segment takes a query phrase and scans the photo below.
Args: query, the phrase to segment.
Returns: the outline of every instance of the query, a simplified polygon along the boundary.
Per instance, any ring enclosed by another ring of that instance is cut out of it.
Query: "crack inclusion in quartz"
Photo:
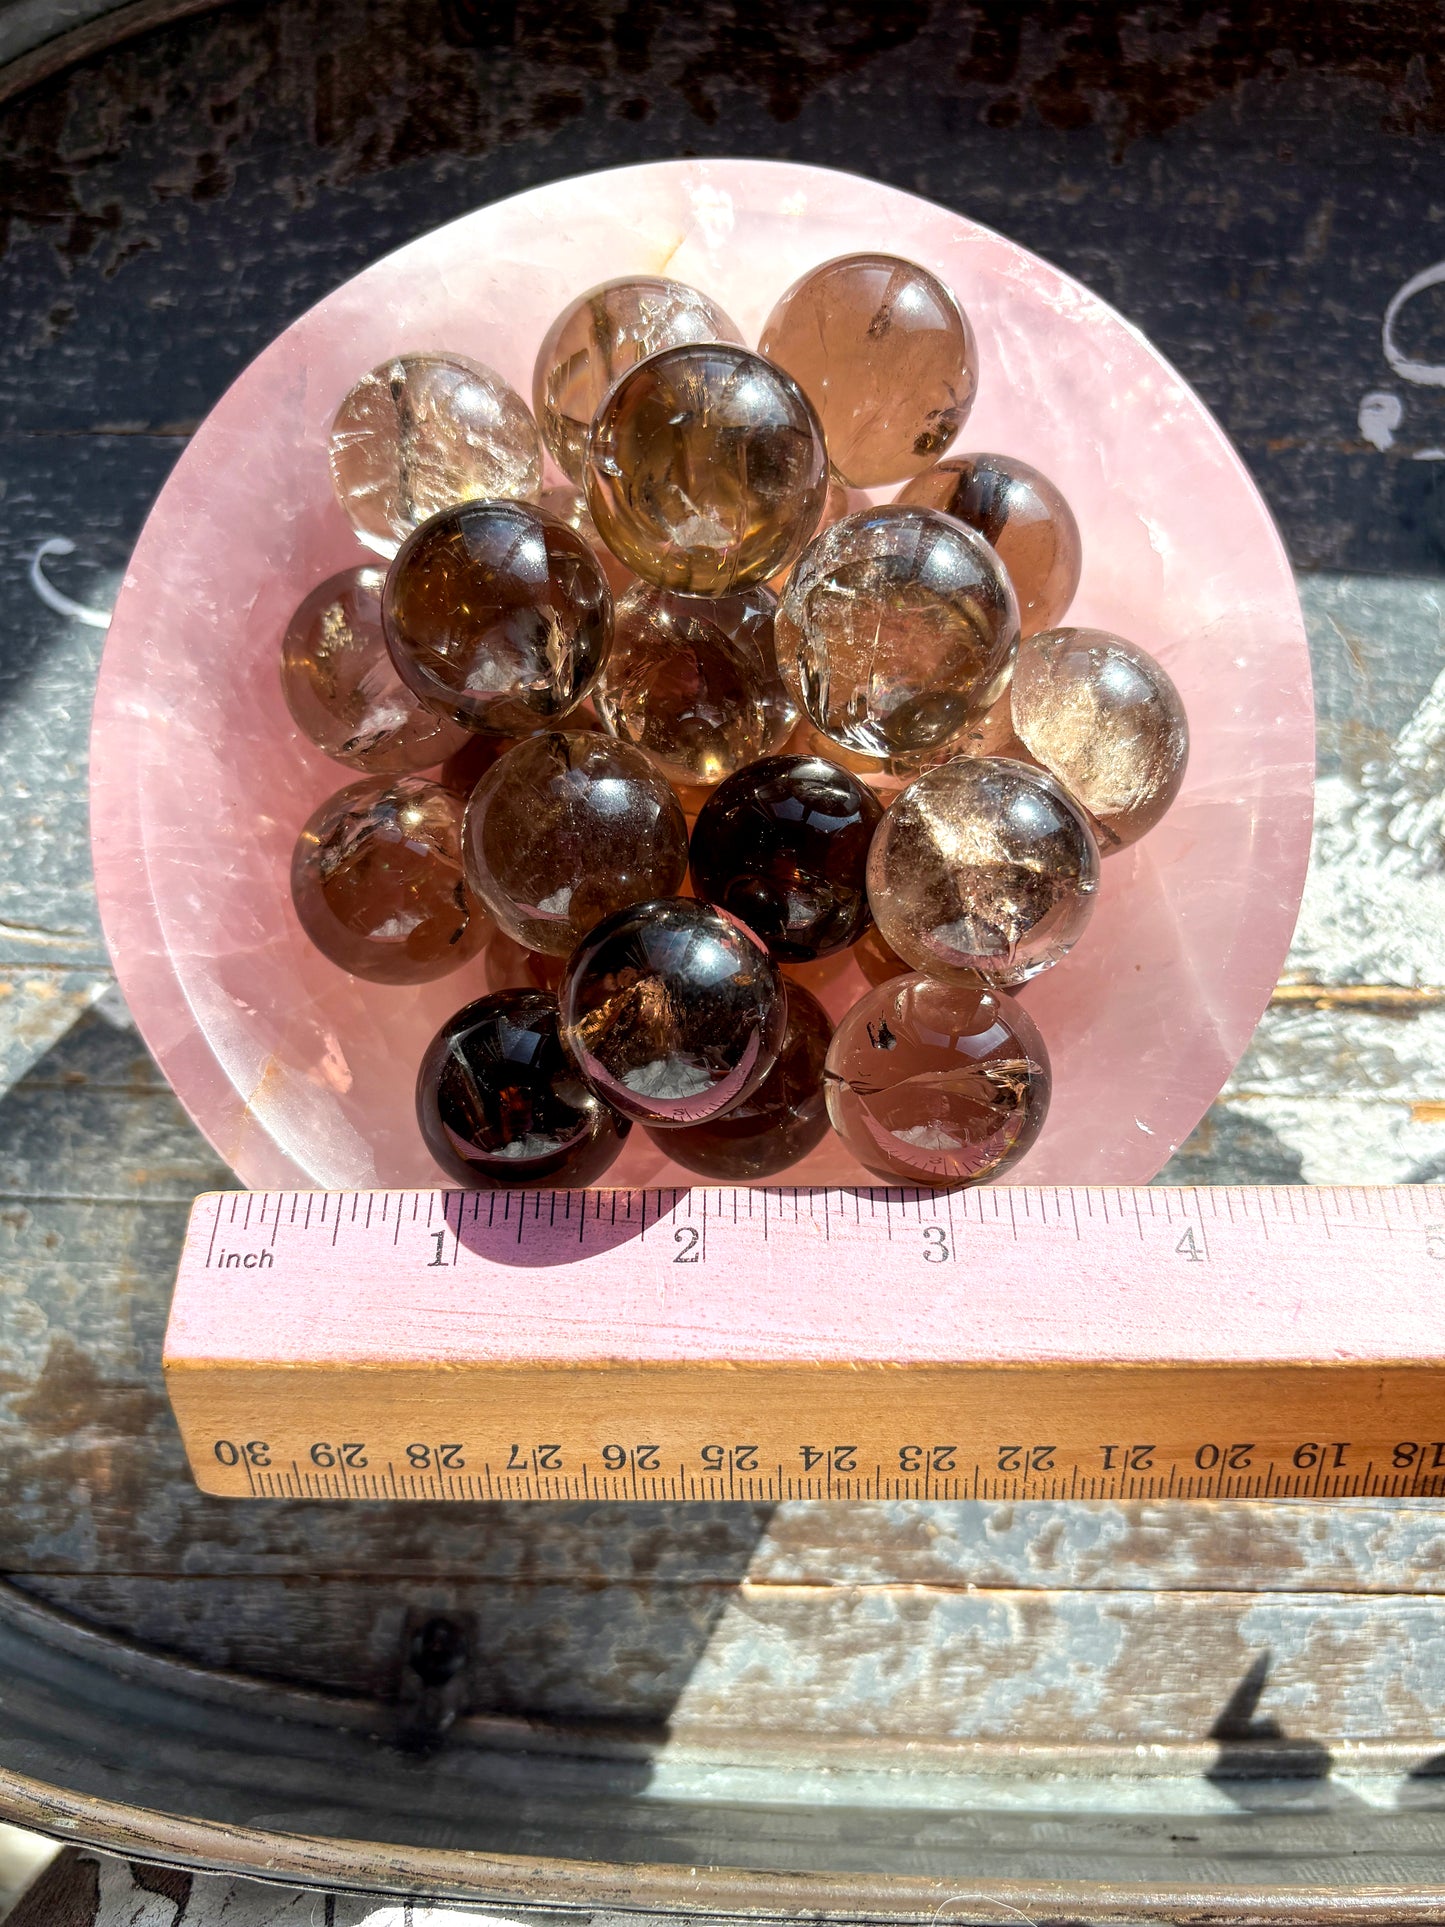
[[[489,1145],[491,1155],[519,1161],[547,1156],[563,1148],[564,1139],[554,1136],[530,1132],[522,1136]]]
[[[364,933],[378,940],[402,940],[423,924],[424,918],[418,913],[395,913]]]
[[[622,1079],[627,1087],[640,1095],[669,1099],[682,1099],[702,1094],[713,1089],[714,1079],[706,1069],[675,1054],[643,1064],[625,1072]]]
[[[999,577],[996,607],[990,608],[967,572],[998,569],[979,539],[930,509],[889,513],[866,511],[828,527],[798,565],[784,602],[800,696],[815,725],[852,751],[880,757],[932,750],[960,735],[990,698],[1012,647],[1010,592]]]
[[[717,1076],[700,1055],[665,1051],[625,1068],[616,1062],[633,1046],[666,1036],[678,1024],[665,983],[657,976],[646,976],[620,990],[583,1018],[578,1027],[598,1057],[626,1087],[641,1096],[681,1100],[713,1090]]]
[[[418,354],[399,356],[364,375],[346,395],[332,424],[329,461],[337,497],[362,540],[384,553],[392,552],[408,533],[431,514],[462,501],[492,497],[535,497],[541,486],[541,448],[535,427],[521,399],[496,372],[458,356]]]
[[[1086,925],[1098,885],[1097,849],[1079,811],[1049,775],[1006,758],[959,758],[919,777],[896,801],[869,851],[869,894],[884,940],[916,967],[965,983],[972,971],[998,982],[1027,980],[1063,957]]]
[[[1042,1067],[1026,1057],[983,1066],[919,1072],[894,1084],[879,1084],[865,1078],[829,1077],[845,1085],[862,1101],[865,1126],[882,1149],[891,1141],[916,1149],[968,1154],[970,1170],[990,1170],[1012,1147],[1026,1121],[1030,1082],[1042,1074]],[[916,1123],[890,1125],[874,1106],[876,1099],[889,1114],[926,1112]],[[984,1122],[996,1116],[1001,1106],[1009,1107],[1005,1119],[981,1137],[968,1128],[971,1121]]]

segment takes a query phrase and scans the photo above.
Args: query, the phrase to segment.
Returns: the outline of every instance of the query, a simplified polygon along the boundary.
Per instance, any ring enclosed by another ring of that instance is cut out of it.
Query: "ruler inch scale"
[[[346,1500],[1154,1500],[1412,1498],[1445,1495],[1445,1187],[998,1187],[969,1191],[705,1187],[637,1191],[211,1193],[194,1201],[164,1348],[167,1387],[197,1483],[219,1497]]]

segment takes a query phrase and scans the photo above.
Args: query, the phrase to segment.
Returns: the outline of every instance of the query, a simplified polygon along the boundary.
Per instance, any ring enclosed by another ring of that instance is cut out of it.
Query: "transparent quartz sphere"
[[[598,921],[633,903],[674,894],[686,874],[688,838],[682,807],[665,779],[642,752],[597,733],[546,732],[517,743],[497,761],[475,789],[467,809],[464,843],[468,883],[504,931],[530,950],[565,957]]]
[[[545,444],[563,472],[580,485],[584,474],[588,432],[601,401],[619,377],[638,362],[666,348],[697,343],[724,342],[742,345],[743,336],[727,315],[706,296],[685,284],[655,276],[631,276],[606,282],[572,301],[548,330],[538,354],[533,379],[533,405]]]
[[[942,983],[923,975],[909,975],[882,982],[856,1003],[839,1024],[826,1057],[825,1087],[829,1120],[846,1145],[867,1168],[890,1180],[929,1185],[966,1185],[1000,1177],[1030,1149],[1045,1122],[1051,1090],[1050,1060],[1036,1024],[1016,999],[999,990]]]
[[[884,942],[916,969],[956,983],[1017,986],[1060,961],[1083,932],[1094,907],[1099,873],[1098,845],[1083,814],[1053,776],[1012,759],[960,757],[920,776],[897,796],[875,836],[868,858],[867,883],[873,913]]]
[[[1189,744],[1187,719],[1176,687],[1162,666],[1141,648],[1107,632],[1088,629],[1058,629],[1033,637],[1020,651],[1010,698],[1014,727],[1030,755],[1053,773],[1089,815],[1104,855],[1133,842],[1159,822],[1176,796],[1185,775]]]
[[[542,484],[542,450],[537,428],[524,401],[500,375],[480,364],[453,354],[403,354],[375,368],[354,385],[340,405],[330,430],[330,466],[335,492],[354,529],[366,544],[389,557],[412,530],[438,511],[467,501],[501,497],[535,499]]]
[[[613,735],[646,751],[669,780],[683,786],[708,786],[782,745],[795,726],[796,710],[776,668],[773,639],[777,601],[771,590],[760,584],[726,597],[685,596],[638,583],[616,605],[613,645],[594,698],[602,723]]]
[[[827,496],[828,464],[821,429],[811,406],[790,376],[745,349],[727,344],[701,344],[663,350],[624,374],[601,405],[590,438],[585,490],[593,519],[606,545],[636,574],[664,588],[700,595],[722,595],[774,575],[792,562],[817,527]]]
[[[379,566],[363,565],[328,578],[303,600],[288,626],[282,650],[282,688],[293,719],[315,746],[337,761],[368,773],[403,773],[433,767],[459,752],[469,740],[466,732],[429,709],[401,682],[387,650],[381,623],[381,593],[386,573]]]
[[[418,776],[368,777],[337,792],[316,810],[297,839],[291,869],[292,898],[302,927],[315,946],[344,970],[373,982],[397,985],[427,982],[449,974],[478,953],[490,929],[483,907],[471,897],[464,880],[462,849],[463,802],[454,792]]]
[[[1016,458],[990,454],[978,454],[942,461],[907,483],[897,501],[937,509],[975,528],[996,551],[1011,580],[1019,603],[1021,635],[1026,637],[1056,625],[1067,610],[1078,587],[1082,564],[1082,545],[1077,521],[1061,492],[1043,473]]]
[[[630,1122],[614,1113],[588,1085],[560,1037],[556,998],[536,989],[514,988],[481,998],[461,1009],[441,1027],[422,1059],[415,1088],[418,1123],[430,1153],[449,1178],[469,1188],[576,1187],[594,1183],[611,1165],[630,1130]]]
[[[1018,611],[1013,589],[994,551],[976,532],[934,509],[886,504],[850,515],[820,533],[795,564],[778,611],[775,652],[783,679],[816,727],[830,740],[855,753],[886,759],[936,750],[958,737],[1004,693],[1018,639]]]
[[[563,717],[587,696],[606,658],[612,635],[612,599],[603,571],[589,545],[576,532],[528,504],[490,500],[444,511],[414,531],[393,561],[383,593],[382,613],[388,647],[401,679],[428,705],[469,729],[518,736]]]
[[[750,764],[723,782],[700,810],[691,840],[690,865],[695,892],[743,920],[781,962],[809,962],[854,944],[872,922],[866,890],[866,864],[870,843],[884,810],[871,789],[850,772],[818,756],[771,756]]]
[[[759,351],[793,375],[820,414],[833,464],[849,486],[866,488],[899,482],[920,472],[944,453],[971,409],[977,382],[977,352],[971,326],[951,292],[933,275],[915,263],[883,254],[856,254],[829,261],[803,275],[778,301],[764,326]]]
[[[669,1129],[658,1140],[661,1149],[688,1170],[722,1185],[750,1183],[778,1174],[802,1158],[820,1142],[829,1127],[822,1078],[833,1026],[817,1001],[797,983],[787,986],[787,1024],[775,1067],[754,1091],[719,1118],[696,1126]]]
[[[570,961],[560,994],[563,1034],[589,1081],[614,1108],[654,1128],[699,1124],[723,1115],[758,1087],[775,1064],[786,1025],[786,986],[763,945],[744,927],[711,905],[676,897],[630,907],[603,921],[583,940]]]

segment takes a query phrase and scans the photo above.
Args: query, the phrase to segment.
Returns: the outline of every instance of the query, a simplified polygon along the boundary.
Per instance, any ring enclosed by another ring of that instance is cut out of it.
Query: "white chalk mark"
[[[1394,444],[1395,434],[1403,419],[1404,409],[1399,397],[1387,391],[1370,391],[1361,398],[1358,413],[1358,424],[1362,437],[1383,453]]]
[[[1445,284],[1445,260],[1418,272],[1399,288],[1386,308],[1382,326],[1382,345],[1385,358],[1400,378],[1417,385],[1445,387],[1445,363],[1431,363],[1414,360],[1400,350],[1394,338],[1395,324],[1399,315],[1408,302],[1427,289]]]
[[[49,556],[68,556],[75,552],[75,544],[66,537],[56,537],[40,542],[29,564],[29,581],[38,598],[54,612],[95,628],[107,629],[111,619],[110,612],[93,608],[77,602],[55,587],[45,575],[42,565]]]

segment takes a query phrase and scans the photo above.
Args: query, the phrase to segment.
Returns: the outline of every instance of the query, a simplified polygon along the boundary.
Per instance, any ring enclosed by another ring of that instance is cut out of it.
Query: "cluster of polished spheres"
[[[1180,786],[1187,750],[1186,720],[1169,676],[1142,649],[1104,632],[1057,627],[1080,578],[1080,532],[1059,490],[1032,466],[994,453],[942,459],[973,404],[978,358],[967,316],[935,275],[896,257],[856,254],[811,270],[776,304],[754,353],[711,299],[665,278],[618,279],[574,300],[549,331],[535,363],[534,413],[494,371],[450,353],[404,354],[360,379],[336,413],[329,455],[338,496],[358,532],[391,566],[360,565],[318,586],[285,637],[283,684],[295,720],[320,749],[364,774],[317,809],[296,844],[291,893],[305,932],[339,967],[379,983],[417,984],[484,958],[487,992],[456,1012],[425,1052],[416,1089],[421,1131],[442,1169],[465,1186],[584,1185],[601,1177],[636,1122],[684,1166],[722,1183],[771,1176],[806,1154],[832,1125],[863,1165],[895,1182],[956,1185],[999,1175],[1030,1147],[1047,1113],[1051,1072],[1039,1029],[1011,991],[1064,957],[1090,918],[1101,858],[1156,823]],[[851,947],[872,986],[836,1028],[795,973]],[[859,506],[848,491],[901,483],[896,502]],[[568,483],[545,488],[544,448]]]

